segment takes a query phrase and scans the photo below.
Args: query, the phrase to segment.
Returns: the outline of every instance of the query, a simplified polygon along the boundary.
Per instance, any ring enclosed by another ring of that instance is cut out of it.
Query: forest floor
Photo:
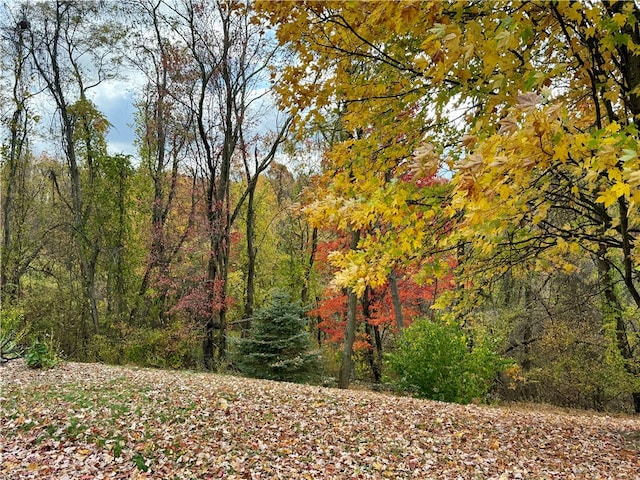
[[[106,366],[97,364],[64,363],[49,371],[30,370],[19,360],[0,366],[0,479],[208,479],[368,479],[381,478],[456,479],[640,479],[640,418],[635,417],[448,404],[356,390],[348,391],[207,374]]]

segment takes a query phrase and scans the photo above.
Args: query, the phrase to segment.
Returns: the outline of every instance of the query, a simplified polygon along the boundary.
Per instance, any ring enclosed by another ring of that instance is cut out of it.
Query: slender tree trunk
[[[205,326],[205,337],[203,343],[203,353],[206,368],[215,372],[226,357],[226,284],[227,280],[226,267],[228,256],[228,249],[226,243],[224,216],[223,207],[217,208],[213,205],[220,203],[215,202],[212,206],[213,211],[209,213],[210,241],[210,253],[206,286],[207,292],[207,304],[209,311]]]
[[[388,280],[392,298],[392,302],[395,316],[396,320],[396,325],[399,333],[403,333],[402,332],[405,326],[404,316],[402,310],[402,306],[400,298],[398,286],[397,282],[397,278],[393,269],[388,276]]]
[[[342,356],[342,360],[338,383],[338,388],[345,389],[349,388],[351,373],[353,369],[353,346],[355,339],[357,300],[357,295],[353,292],[349,292],[348,299],[347,324],[345,330],[345,336]]]
[[[27,141],[28,127],[28,119],[25,95],[25,88],[23,75],[25,59],[24,31],[18,27],[16,32],[15,51],[13,75],[12,101],[15,107],[9,126],[10,134],[8,164],[8,176],[6,186],[6,190],[2,199],[3,242],[0,252],[0,296],[11,300],[19,290],[19,285],[22,274],[19,262],[14,262],[12,239],[13,235],[13,204],[18,186],[20,171]],[[9,273],[10,265],[13,271]]]
[[[371,319],[370,305],[371,299],[371,289],[367,287],[361,301],[363,313],[365,329],[368,339],[369,346],[366,353],[367,359],[371,369],[374,381],[376,384],[380,384],[382,373],[382,350],[379,332],[377,326],[370,323]]]
[[[623,262],[623,277],[626,288],[637,306],[640,310],[640,293],[636,287],[634,280],[635,268],[632,257],[633,241],[633,235],[629,230],[628,202],[623,195],[618,200],[619,213],[620,219],[620,231],[622,247]]]
[[[242,326],[242,336],[246,338],[249,335],[254,309],[255,274],[257,249],[254,245],[255,235],[255,191],[257,182],[250,182],[247,200],[246,236],[247,248],[247,273],[246,282],[245,301]]]
[[[124,158],[118,158],[119,166],[118,201],[118,221],[117,238],[115,254],[115,295],[116,315],[118,319],[122,319],[125,314],[126,306],[125,298],[127,298],[125,263],[125,238],[127,211],[125,202],[126,192],[126,166]]]
[[[523,347],[523,357],[521,361],[521,364],[523,371],[528,372],[531,368],[532,362],[530,352],[530,346],[533,334],[531,322],[527,319],[524,324],[522,341]],[[532,293],[531,286],[528,281],[524,286],[523,293],[524,308],[528,310],[531,304],[531,299]]]
[[[16,188],[18,181],[18,173],[23,150],[23,146],[26,140],[26,127],[23,132],[24,110],[22,103],[18,98],[14,98],[16,106],[10,126],[10,146],[8,164],[8,175],[5,194],[3,198],[3,242],[1,251],[0,268],[0,294],[7,298],[12,298],[17,290],[19,281],[15,274],[10,276],[14,279],[11,283],[7,284],[8,270],[11,264],[12,250],[13,202]]]
[[[307,306],[309,302],[310,281],[318,245],[318,229],[314,226],[312,230],[311,242],[311,246],[309,255],[309,259],[305,267],[303,282],[301,293],[301,301],[303,306]]]
[[[219,163],[219,170],[215,169],[218,162],[213,160],[213,152],[208,147],[208,154],[210,193],[209,198],[213,199],[209,212],[210,218],[211,254],[208,283],[212,309],[206,329],[207,333],[206,348],[204,352],[205,364],[209,369],[216,370],[226,358],[226,293],[228,280],[229,234],[231,226],[230,207],[230,175],[232,159],[238,143],[241,126],[236,115],[244,105],[238,105],[236,95],[240,94],[235,86],[231,63],[230,50],[232,46],[231,31],[231,12],[225,10],[219,3],[218,8],[222,22],[222,50],[220,54],[220,71],[223,101],[221,105],[223,140]],[[203,103],[208,82],[214,72],[203,76],[202,94],[200,108],[202,114],[204,111]],[[201,127],[201,138],[205,145],[209,145],[208,134],[205,129]],[[206,71],[207,65],[202,65],[202,72]]]
[[[90,272],[85,275],[89,277],[86,281],[86,292],[89,302],[89,306],[95,334],[100,334],[99,314],[98,305],[95,287],[95,268]]]
[[[303,283],[301,291],[301,300],[303,307],[308,308],[310,307],[310,284],[318,243],[318,229],[313,226],[311,237],[311,244],[310,248],[309,259],[305,267],[303,278]],[[316,315],[309,319],[311,320],[309,326],[311,335],[317,342],[318,346],[322,346],[322,332],[318,327],[319,321],[319,317]]]
[[[345,389],[349,388],[351,373],[353,369],[353,345],[355,341],[357,304],[357,294],[351,290],[348,295],[347,319],[343,349],[341,367],[338,382],[338,388]],[[350,249],[356,250],[360,236],[360,232],[354,229],[351,233]]]
[[[79,165],[77,160],[74,133],[75,126],[67,111],[67,106],[65,102],[60,108],[63,125],[63,135],[71,182],[71,187],[73,226],[73,235],[80,264],[81,279],[84,285],[85,294],[89,304],[90,313],[95,333],[99,333],[99,318],[95,288],[95,268],[98,251],[96,245],[90,245],[89,240],[86,236],[86,223]],[[57,85],[59,98],[63,98],[62,85]],[[91,251],[94,258],[88,258],[87,250]]]

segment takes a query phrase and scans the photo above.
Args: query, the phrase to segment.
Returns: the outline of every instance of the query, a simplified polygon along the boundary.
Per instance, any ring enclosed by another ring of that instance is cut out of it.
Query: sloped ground
[[[640,479],[640,418],[526,411],[439,403],[359,391],[346,391],[213,375],[68,363],[46,372],[29,370],[19,361],[0,366],[1,394],[0,479],[124,479],[135,478],[180,479],[224,478],[229,479],[368,479],[379,478],[460,479]]]

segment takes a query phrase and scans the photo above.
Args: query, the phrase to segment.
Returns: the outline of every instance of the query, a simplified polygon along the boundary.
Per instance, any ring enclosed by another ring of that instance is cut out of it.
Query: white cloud
[[[136,149],[133,143],[135,138],[134,127],[134,115],[135,109],[134,104],[136,92],[136,86],[130,82],[119,80],[105,81],[93,89],[91,94],[91,98],[101,112],[105,115],[112,126],[107,136],[108,148],[109,153],[114,154],[121,153],[135,155]]]

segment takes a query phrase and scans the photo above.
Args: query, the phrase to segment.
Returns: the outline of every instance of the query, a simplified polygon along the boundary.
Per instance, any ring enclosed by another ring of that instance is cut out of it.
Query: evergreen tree
[[[255,313],[249,338],[239,340],[237,365],[242,373],[254,377],[277,380],[296,381],[305,381],[317,374],[319,353],[311,350],[310,336],[306,328],[306,322],[304,311],[299,302],[292,302],[287,294],[279,292],[274,294],[269,303]]]

